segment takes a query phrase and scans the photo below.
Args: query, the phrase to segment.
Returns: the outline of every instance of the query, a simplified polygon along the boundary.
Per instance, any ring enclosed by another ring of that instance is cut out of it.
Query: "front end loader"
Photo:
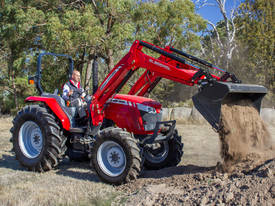
[[[241,99],[250,99],[259,112],[262,99],[267,92],[264,86],[242,84],[234,75],[215,67],[211,64],[171,47],[161,48],[147,42],[135,40],[129,51],[110,72],[99,86],[95,84],[94,94],[86,96],[85,105],[86,117],[80,118],[77,112],[79,108],[67,106],[66,102],[56,93],[45,93],[41,86],[41,57],[47,54],[41,54],[38,60],[37,74],[29,80],[35,83],[40,95],[29,97],[24,101],[32,103],[19,111],[13,122],[12,135],[15,154],[20,163],[29,170],[43,172],[56,167],[65,154],[71,159],[90,159],[99,177],[105,182],[112,184],[120,184],[128,182],[137,178],[144,167],[148,169],[158,169],[178,165],[183,154],[183,144],[176,128],[176,121],[162,121],[162,108],[161,103],[146,97],[163,77],[190,86],[199,85],[199,91],[193,98],[194,105],[209,123],[217,130],[221,129],[220,121],[221,105],[228,101],[235,102]],[[146,70],[132,87],[128,94],[119,94],[122,88],[130,78],[140,67]],[[142,51],[144,47],[160,54],[158,59],[146,54]],[[210,73],[208,69],[218,69],[223,74],[220,76]],[[190,60],[202,65],[207,69],[190,64]],[[73,69],[73,60],[69,57],[70,68],[70,75]]]
[[[221,105],[225,103],[236,103],[242,100],[250,100],[255,108],[260,112],[261,104],[263,98],[266,94],[267,90],[264,86],[252,84],[242,84],[240,80],[236,76],[205,61],[186,53],[169,46],[164,49],[155,46],[146,42],[141,42],[140,44],[145,47],[162,55],[155,62],[164,62],[170,65],[173,65],[172,69],[169,68],[170,74],[164,75],[152,70],[146,70],[133,86],[128,94],[141,96],[148,95],[154,88],[162,78],[165,78],[182,83],[186,85],[192,86],[196,84],[198,85],[198,92],[192,98],[195,107],[211,125],[218,132],[222,126],[220,125],[221,109]],[[221,76],[217,76],[211,73],[211,71],[218,71]],[[171,75],[176,71],[176,75]],[[193,63],[197,63],[196,67]]]

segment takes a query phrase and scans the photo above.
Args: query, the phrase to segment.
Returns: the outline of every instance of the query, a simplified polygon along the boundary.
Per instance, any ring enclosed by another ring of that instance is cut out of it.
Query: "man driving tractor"
[[[86,103],[83,100],[86,95],[83,88],[82,87],[80,81],[80,72],[76,70],[73,70],[72,76],[70,80],[64,84],[63,88],[63,92],[62,97],[65,101],[67,106],[76,107],[80,118],[86,115],[85,110]]]
[[[81,87],[80,80],[80,72],[76,70],[73,70],[72,76],[70,80],[64,84],[63,90],[63,94],[62,97],[66,102],[68,101],[72,102],[75,99],[79,98],[79,97],[84,95],[83,92],[83,88]]]

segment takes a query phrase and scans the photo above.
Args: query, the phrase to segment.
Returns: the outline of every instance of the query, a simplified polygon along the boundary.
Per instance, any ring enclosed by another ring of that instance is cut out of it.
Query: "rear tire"
[[[156,170],[164,168],[178,165],[180,163],[183,153],[182,148],[183,150],[183,143],[181,143],[181,136],[178,135],[178,131],[176,130],[175,130],[172,138],[168,141],[159,144],[157,148],[152,148],[153,146],[152,144],[151,147],[145,146],[144,149],[144,159],[145,157],[144,163],[144,167],[147,169],[152,170]]]
[[[141,151],[137,144],[137,142],[128,132],[124,131],[120,128],[111,127],[101,131],[101,134],[97,137],[92,153],[92,157],[91,161],[97,173],[101,180],[107,183],[118,185],[124,183],[130,182],[138,177],[141,171],[142,165],[142,156]]]
[[[48,112],[46,108],[35,105],[31,105],[23,108],[17,115],[13,121],[13,127],[11,130],[12,134],[13,146],[16,157],[22,166],[27,168],[32,171],[37,171],[41,172],[50,170],[55,167],[56,167],[59,161],[62,157],[66,150],[66,138],[62,134],[60,128],[55,120],[54,116]]]

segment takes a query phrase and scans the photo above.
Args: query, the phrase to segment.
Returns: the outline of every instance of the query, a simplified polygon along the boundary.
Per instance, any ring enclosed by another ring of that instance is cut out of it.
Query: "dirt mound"
[[[274,180],[275,170],[275,159],[271,159],[260,163],[258,166],[248,168],[246,171],[238,170],[231,173],[221,173],[209,168],[202,169],[197,170],[190,168],[190,173],[187,173],[188,165],[178,169],[182,171],[174,171],[174,175],[167,177],[154,177],[155,171],[146,171],[142,178],[140,178],[133,182],[116,187],[124,193],[123,199],[127,199],[125,205],[153,206],[170,205],[253,205],[272,205],[275,197],[275,184]],[[250,166],[252,166],[249,157],[245,162]],[[176,169],[175,167],[165,168],[171,172]],[[253,155],[251,158],[254,163],[254,157]]]
[[[271,137],[265,125],[261,119],[256,109],[252,107],[251,103],[242,101],[235,105],[227,104],[222,106],[222,123],[224,127],[219,134],[221,150],[221,155],[224,162],[216,167],[209,166],[205,167],[190,165],[184,165],[176,167],[167,168],[157,171],[145,171],[143,175],[135,181],[118,187],[124,194],[122,198],[127,199],[125,205],[150,205],[154,206],[165,205],[273,205],[275,194],[275,151],[272,151],[271,142]]]
[[[232,166],[253,156],[255,159],[263,158],[267,158],[271,156],[267,153],[272,153],[271,138],[269,133],[265,124],[261,118],[258,112],[255,108],[250,101],[241,101],[236,104],[224,104],[221,109],[222,116],[221,121],[223,127],[219,133],[219,137],[221,142],[221,157],[223,158],[224,162],[221,169],[228,172],[235,168]],[[251,155],[248,157],[246,156]]]

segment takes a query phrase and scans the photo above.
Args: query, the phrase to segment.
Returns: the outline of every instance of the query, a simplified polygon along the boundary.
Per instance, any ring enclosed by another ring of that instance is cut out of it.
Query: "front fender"
[[[36,96],[30,96],[25,99],[25,102],[42,102],[46,104],[58,118],[61,122],[62,126],[65,130],[70,130],[70,120],[56,100],[55,98],[44,97]]]

